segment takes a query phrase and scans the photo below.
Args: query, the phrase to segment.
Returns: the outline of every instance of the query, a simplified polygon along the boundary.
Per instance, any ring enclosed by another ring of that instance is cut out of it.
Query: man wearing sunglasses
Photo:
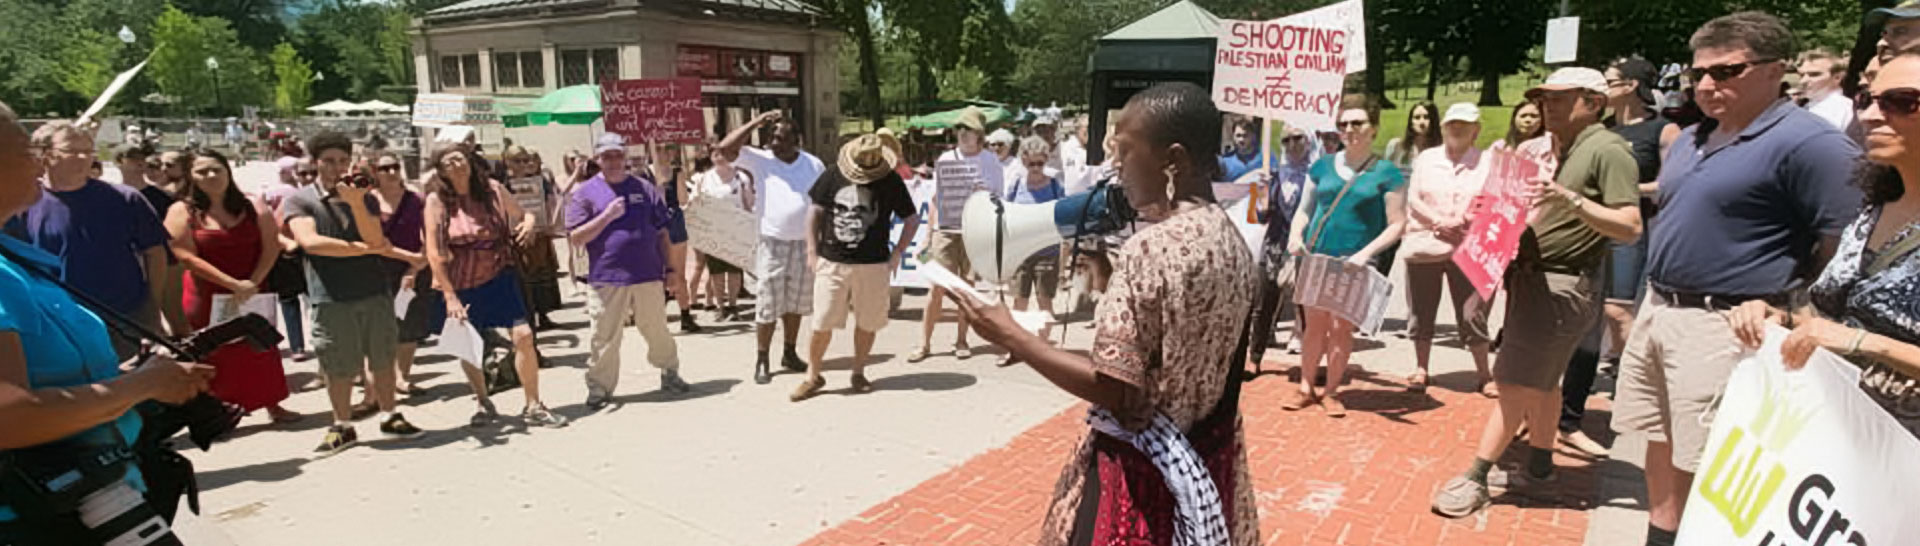
[[[1689,40],[1694,55],[1689,77],[1696,83],[1695,99],[1707,119],[1685,130],[1672,145],[1659,178],[1660,221],[1650,233],[1648,296],[1622,356],[1613,427],[1623,434],[1645,434],[1650,527],[1646,544],[1672,544],[1684,503],[1711,426],[1711,407],[1745,349],[1757,347],[1764,330],[1742,317],[1765,314],[1770,305],[1783,306],[1833,254],[1839,232],[1849,224],[1862,198],[1848,182],[1861,150],[1828,122],[1778,96],[1793,50],[1792,32],[1776,17],[1760,12],[1742,12],[1708,21]]]

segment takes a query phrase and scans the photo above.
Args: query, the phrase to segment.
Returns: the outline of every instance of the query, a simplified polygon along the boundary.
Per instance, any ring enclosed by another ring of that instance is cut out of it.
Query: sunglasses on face
[[[1365,127],[1370,123],[1365,120],[1349,120],[1339,122],[1335,125],[1342,129],[1360,129]]]
[[[1854,103],[1856,110],[1863,111],[1873,104],[1877,104],[1883,113],[1906,116],[1910,116],[1920,111],[1920,89],[1910,88],[1897,88],[1887,90],[1877,94],[1863,92],[1856,96]]]
[[[1047,166],[1047,161],[1039,161],[1037,162],[1025,162],[1025,166],[1031,169],[1041,169]]]
[[[1705,67],[1696,67],[1688,69],[1685,73],[1688,79],[1696,83],[1704,81],[1703,77],[1710,76],[1716,81],[1726,81],[1742,76],[1750,67],[1776,62],[1778,59],[1765,59],[1736,63],[1723,64]]]
[[[317,170],[297,170],[295,172],[296,176],[308,177],[309,176],[317,176]]]
[[[378,171],[388,173],[396,174],[401,172],[403,166],[397,165],[383,165],[376,167]]]
[[[1305,140],[1305,137],[1300,135],[1293,135],[1289,136],[1285,136],[1282,140],[1283,144],[1291,144]]]

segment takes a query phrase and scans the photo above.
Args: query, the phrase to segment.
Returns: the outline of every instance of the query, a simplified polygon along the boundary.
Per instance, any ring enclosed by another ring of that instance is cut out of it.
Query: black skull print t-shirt
[[[898,175],[890,172],[883,177],[864,185],[852,184],[834,166],[830,166],[809,191],[811,201],[825,211],[824,217],[816,219],[814,236],[819,254],[822,258],[844,264],[866,264],[887,263],[891,255],[891,228],[896,221],[914,217],[917,209],[904,183]]]

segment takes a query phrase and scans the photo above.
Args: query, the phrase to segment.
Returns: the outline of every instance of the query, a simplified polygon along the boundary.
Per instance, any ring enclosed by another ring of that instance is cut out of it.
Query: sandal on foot
[[[921,362],[929,357],[929,349],[923,346],[916,349],[906,357],[907,362],[912,363]]]
[[[1416,372],[1409,375],[1407,379],[1407,390],[1413,392],[1425,392],[1429,385],[1429,376],[1427,372]]]
[[[874,389],[873,384],[862,374],[853,374],[850,380],[850,390],[855,393],[862,394],[871,393]]]
[[[1317,403],[1317,399],[1314,395],[1296,390],[1288,390],[1286,396],[1284,394],[1279,408],[1288,411],[1296,411],[1304,409]]]
[[[1486,398],[1493,399],[1498,399],[1500,396],[1498,384],[1490,379],[1483,379],[1478,389],[1479,394]]]
[[[1329,394],[1321,398],[1320,402],[1324,411],[1328,417],[1335,418],[1342,418],[1346,416],[1347,410],[1343,403],[1337,399],[1337,395]]]
[[[825,384],[824,378],[815,377],[817,378],[807,379],[802,382],[790,396],[790,402],[799,402],[817,395],[824,388]]]
[[[957,359],[962,359],[962,360],[970,358],[973,354],[969,347],[964,345],[956,345],[954,349],[954,354]]]

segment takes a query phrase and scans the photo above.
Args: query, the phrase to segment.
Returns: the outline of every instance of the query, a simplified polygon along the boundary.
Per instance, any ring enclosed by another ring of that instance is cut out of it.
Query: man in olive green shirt
[[[1537,179],[1529,188],[1535,211],[1504,284],[1508,293],[1505,342],[1492,368],[1502,396],[1482,433],[1474,462],[1466,473],[1447,482],[1434,497],[1432,509],[1443,516],[1463,518],[1489,503],[1488,472],[1525,419],[1532,449],[1524,470],[1510,474],[1509,487],[1522,487],[1554,477],[1551,457],[1561,397],[1558,390],[1569,359],[1598,316],[1601,279],[1597,276],[1608,252],[1607,238],[1631,243],[1642,230],[1638,208],[1638,169],[1627,142],[1598,123],[1607,100],[1605,75],[1590,68],[1569,67],[1554,72],[1544,84],[1527,92],[1528,99],[1541,103],[1548,134],[1518,147],[1553,173],[1553,180]]]

